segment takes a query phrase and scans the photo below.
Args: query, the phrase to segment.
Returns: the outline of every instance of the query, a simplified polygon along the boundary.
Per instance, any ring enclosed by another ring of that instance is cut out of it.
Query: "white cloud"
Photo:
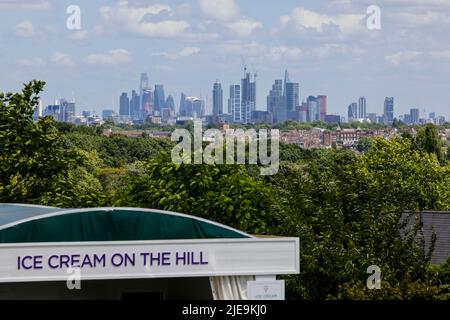
[[[186,47],[181,50],[179,54],[180,57],[186,57],[197,54],[201,51],[200,48],[194,47]]]
[[[300,48],[296,47],[277,46],[279,47],[272,47],[269,52],[268,57],[272,60],[278,61],[283,60],[290,60],[292,61],[297,60],[301,57],[303,52]]]
[[[104,20],[115,26],[120,30],[139,35],[149,37],[155,37],[170,38],[183,36],[189,26],[189,23],[183,20],[168,19],[168,20],[149,21],[149,19],[164,13],[169,15],[173,14],[171,7],[167,5],[157,4],[150,5],[143,7],[130,7],[129,2],[125,0],[121,0],[114,6],[105,6],[100,8],[100,13]]]
[[[39,58],[33,58],[29,59],[18,59],[16,62],[17,65],[21,67],[42,67],[46,65],[46,63],[43,59]]]
[[[405,65],[415,65],[425,67],[430,64],[435,63],[439,64],[446,63],[450,62],[450,50],[446,50],[434,51],[402,51],[386,56],[385,59],[386,61],[395,66]]]
[[[15,34],[20,37],[31,37],[35,35],[35,30],[34,26],[32,22],[28,20],[24,20],[26,21],[19,22],[15,27]]]
[[[441,26],[444,24],[450,24],[450,15],[444,12],[428,11],[426,12],[419,12],[415,13],[411,12],[402,12],[395,14],[391,14],[390,17],[398,23],[402,23],[406,25],[411,26],[417,27],[435,24]]]
[[[319,33],[324,32],[325,27],[334,25],[339,27],[340,31],[344,33],[352,32],[359,29],[363,24],[363,19],[367,16],[364,14],[351,14],[329,15],[319,13],[300,7],[294,9],[290,15],[284,15],[280,17],[280,22],[283,27],[292,27],[298,30],[312,29]]]
[[[60,66],[71,67],[75,66],[75,64],[71,56],[67,54],[59,52],[54,52],[51,57],[51,61],[55,64]]]
[[[202,12],[207,16],[213,19],[221,21],[230,21],[238,18],[239,11],[234,1],[235,0],[199,0],[199,5]]]
[[[423,52],[415,51],[401,51],[403,52],[399,52],[389,55],[385,56],[385,60],[395,66],[399,66],[401,64],[408,64],[412,63],[419,57],[423,55]]]
[[[264,26],[258,21],[246,19],[241,19],[237,21],[229,24],[227,26],[233,33],[241,37],[247,37],[251,35],[256,29],[261,28]]]
[[[92,54],[87,57],[87,63],[91,65],[115,66],[122,64],[126,64],[132,61],[131,55],[129,51],[125,49],[115,49],[110,51],[107,53],[100,53]]]
[[[176,53],[165,53],[167,52],[159,53],[155,53],[151,55],[153,56],[161,56],[174,60],[185,57],[188,57],[200,53],[201,49],[197,47],[184,47],[180,52]]]
[[[71,33],[70,38],[73,40],[85,40],[88,36],[88,32],[87,30],[83,30],[81,31],[75,31]]]
[[[238,41],[229,41],[218,45],[215,49],[217,54],[230,55],[242,55],[247,57],[252,56],[257,56],[268,49],[265,46],[254,41],[250,42]]]
[[[0,0],[0,10],[16,10],[39,11],[43,11],[51,9],[52,5],[51,5],[50,1],[46,0]]]

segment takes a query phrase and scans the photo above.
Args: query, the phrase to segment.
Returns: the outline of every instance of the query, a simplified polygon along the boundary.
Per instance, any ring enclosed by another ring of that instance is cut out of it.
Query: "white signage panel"
[[[247,284],[248,300],[285,300],[285,284],[284,280],[274,280],[272,281],[248,281]]]
[[[299,238],[275,238],[271,239],[230,239],[196,240],[150,241],[116,242],[51,243],[25,244],[0,244],[0,282],[52,281],[68,279],[68,270],[79,268],[81,279],[116,279],[223,276],[240,275],[255,275],[294,274],[299,273]]]

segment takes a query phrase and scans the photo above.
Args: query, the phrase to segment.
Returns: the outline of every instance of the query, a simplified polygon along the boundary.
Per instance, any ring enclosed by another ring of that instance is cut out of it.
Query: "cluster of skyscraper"
[[[35,118],[42,116],[52,116],[55,121],[66,122],[74,122],[76,116],[75,111],[75,102],[69,102],[64,99],[59,99],[52,105],[48,105],[43,111],[41,103],[35,113]]]
[[[394,117],[394,97],[386,97],[384,104],[384,112],[382,116],[379,116],[375,113],[367,113],[367,101],[365,97],[360,97],[357,104],[355,101],[348,106],[348,122],[355,122],[353,121],[364,122],[379,123],[392,124]]]
[[[171,117],[173,117],[175,113],[175,105],[173,97],[170,94],[166,99],[165,95],[164,86],[160,84],[156,84],[154,88],[150,87],[148,73],[142,73],[140,79],[139,93],[132,89],[131,97],[130,98],[126,92],[122,93],[120,97],[119,110],[120,122],[130,122],[137,123],[146,121],[150,117],[156,117],[160,119],[162,123],[167,123]]]
[[[224,111],[223,104],[223,93],[221,85],[217,80],[213,87],[213,117],[221,119],[228,122],[247,123],[256,123],[261,122],[272,123],[283,122],[290,119],[302,122],[310,122],[318,120],[325,121],[327,112],[327,96],[321,96],[315,97],[311,96],[304,102],[300,105],[300,94],[299,83],[290,81],[289,74],[286,69],[284,80],[276,80],[272,87],[267,98],[266,111],[256,109],[256,74],[252,75],[245,68],[244,76],[241,80],[241,85],[235,84],[230,86],[228,102],[228,108]]]

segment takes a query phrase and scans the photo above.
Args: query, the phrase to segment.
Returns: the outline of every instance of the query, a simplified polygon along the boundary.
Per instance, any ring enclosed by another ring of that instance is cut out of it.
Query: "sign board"
[[[50,281],[65,280],[70,276],[69,272],[75,268],[80,272],[81,280],[90,279],[123,279],[146,278],[195,277],[226,276],[239,275],[295,274],[299,272],[299,238],[289,238],[257,239],[246,239],[178,240],[162,241],[104,242],[0,244],[0,282]]]
[[[275,280],[271,281],[247,281],[247,288],[248,296],[249,300],[285,300],[285,284],[284,280]]]

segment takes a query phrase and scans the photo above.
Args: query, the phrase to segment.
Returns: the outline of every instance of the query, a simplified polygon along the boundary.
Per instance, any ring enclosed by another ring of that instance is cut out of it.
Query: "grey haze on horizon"
[[[70,1],[64,0],[0,0],[0,91],[18,91],[23,83],[33,79],[45,80],[47,84],[43,98],[44,105],[53,103],[56,98],[76,99],[78,114],[83,110],[94,110],[98,113],[114,105],[117,110],[120,93],[138,89],[140,72],[148,72],[151,85],[165,84],[166,95],[172,94],[178,105],[181,92],[211,100],[212,86],[216,79],[220,80],[227,100],[229,84],[240,84],[245,63],[250,72],[257,72],[257,109],[265,109],[266,97],[275,79],[283,79],[285,68],[289,70],[291,80],[300,83],[301,101],[310,95],[328,95],[328,113],[346,115],[348,105],[362,96],[367,97],[367,111],[382,114],[384,97],[395,96],[395,116],[409,112],[410,107],[450,117],[450,0],[296,0],[110,0]],[[82,11],[82,29],[77,32],[66,29],[66,8],[72,4],[78,4]],[[378,5],[381,9],[382,29],[378,31],[366,29],[366,10],[369,5]]]

